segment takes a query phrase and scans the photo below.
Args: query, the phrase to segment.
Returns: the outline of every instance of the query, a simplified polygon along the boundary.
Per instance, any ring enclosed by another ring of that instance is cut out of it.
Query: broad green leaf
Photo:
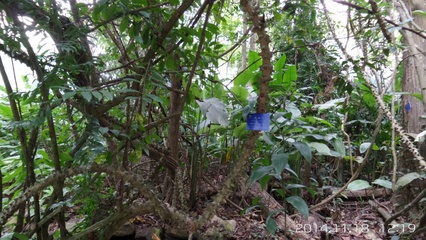
[[[240,86],[233,86],[230,90],[240,101],[246,101],[249,95],[249,94],[248,90],[244,87]]]
[[[69,152],[62,152],[60,153],[59,154],[60,160],[66,162],[72,161],[73,159],[71,155],[70,156]]]
[[[214,34],[219,34],[219,27],[214,24],[210,23],[208,23],[207,26],[208,30]]]
[[[248,67],[249,71],[253,72],[257,70],[258,70],[262,63],[261,58],[258,53],[253,51],[249,51],[248,56]]]
[[[345,146],[343,142],[340,138],[335,138],[333,141],[333,145],[335,150],[340,154],[340,157],[344,157],[346,155],[346,151]]]
[[[309,210],[308,206],[304,200],[301,197],[297,196],[291,196],[285,199],[289,203],[302,214],[305,218],[307,221],[309,214]]]
[[[62,97],[63,100],[65,101],[69,99],[75,95],[77,93],[74,91],[70,91],[72,92],[65,92]]]
[[[276,174],[279,176],[285,168],[288,162],[289,156],[287,153],[279,153],[272,155],[271,164],[272,162],[271,166],[275,169]]]
[[[329,148],[326,144],[315,142],[314,142],[307,143],[308,146],[315,149],[319,154],[330,155],[331,153]]]
[[[148,97],[157,102],[162,103],[163,103],[163,99],[160,97],[156,95],[152,94],[147,94]]]
[[[276,69],[274,70],[278,72],[281,71],[281,73],[285,65],[286,60],[286,56],[284,53],[275,64],[274,69]]]
[[[282,16],[280,12],[278,11],[274,11],[273,14],[276,22],[280,22],[282,18]]]
[[[19,240],[28,240],[29,239],[25,234],[19,233],[15,233],[14,236],[16,238]]]
[[[272,189],[271,192],[276,192],[283,198],[285,198],[285,193],[283,189]]]
[[[169,1],[172,6],[179,5],[180,3],[180,1],[178,0],[171,0]]]
[[[278,228],[276,221],[272,216],[272,213],[271,216],[270,214],[266,220],[265,224],[268,232],[272,234],[275,234]]]
[[[356,180],[352,182],[348,185],[347,190],[352,191],[362,190],[363,189],[370,188],[371,186],[367,181],[363,180]]]
[[[312,153],[310,148],[306,143],[302,142],[293,142],[292,144],[302,155],[310,164],[312,160]]]
[[[398,179],[396,184],[395,188],[398,189],[402,187],[407,185],[412,182],[412,181],[421,177],[419,173],[415,172],[412,172],[405,175]]]
[[[297,71],[296,66],[292,65],[291,65],[287,67],[287,69],[284,74],[283,83],[284,88],[288,89],[292,87],[294,87],[294,83],[296,79],[297,81]]]
[[[249,180],[250,184],[251,184],[255,182],[271,172],[272,169],[273,171],[273,167],[271,166],[261,166],[254,170],[250,176]]]
[[[0,104],[0,116],[1,116],[5,117],[9,119],[13,119],[13,116],[10,106],[6,105]]]
[[[121,18],[121,24],[120,22],[119,29],[120,33],[122,33],[129,27],[130,21],[129,17],[127,16],[123,16],[122,20]]]
[[[372,183],[386,188],[391,189],[392,189],[392,182],[388,180],[381,179],[377,179],[372,182]]]
[[[112,93],[106,90],[101,90],[102,95],[103,95],[106,100],[112,100],[114,98]]]
[[[92,99],[92,94],[89,92],[81,92],[82,97],[88,102],[90,102]]]
[[[288,74],[291,81],[293,81],[297,80],[297,69],[295,65],[292,65],[288,66],[288,67],[286,71],[286,74]]]
[[[271,139],[270,136],[270,134],[266,132],[263,132],[262,135],[263,139],[265,142],[266,143],[269,145],[274,145],[274,144]]]
[[[226,93],[222,84],[215,84],[215,86],[213,88],[213,97],[215,97],[219,99],[222,99],[226,94]]]
[[[242,123],[238,126],[233,129],[233,137],[240,138],[244,137],[248,132],[247,127],[245,122],[243,123]]]
[[[199,37],[199,35],[200,35],[198,31],[193,28],[189,28],[189,27],[182,26],[181,28],[186,34],[191,35],[194,37]]]
[[[259,183],[261,187],[262,190],[263,188],[263,190],[267,189],[268,185],[268,184],[270,181],[272,177],[270,174],[268,174],[266,175],[261,178],[260,177]]]
[[[102,98],[103,97],[101,93],[97,91],[93,91],[92,93],[95,98],[100,101]]]
[[[109,128],[105,127],[99,127],[98,129],[101,134],[104,134],[108,132],[109,130]]]
[[[253,78],[255,74],[251,71],[248,69],[246,69],[237,76],[234,81],[234,86],[242,86],[242,87],[246,86],[249,81]]]
[[[280,58],[275,64],[275,66],[274,68],[276,72],[274,75],[274,83],[270,83],[273,84],[277,84],[281,85],[283,80],[283,72],[286,60],[286,56],[284,53]]]
[[[300,110],[296,105],[294,102],[287,102],[285,108],[286,110],[292,114],[291,117],[293,119],[300,117],[302,114]]]

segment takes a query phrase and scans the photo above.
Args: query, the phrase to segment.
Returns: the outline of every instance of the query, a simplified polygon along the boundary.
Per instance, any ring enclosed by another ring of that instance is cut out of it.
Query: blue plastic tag
[[[411,111],[412,107],[411,108],[411,103],[409,102],[407,102],[405,106],[406,111],[409,112]]]
[[[247,117],[247,130],[262,131],[267,131],[269,130],[270,120],[270,114],[268,113],[258,113],[254,114],[248,114]]]

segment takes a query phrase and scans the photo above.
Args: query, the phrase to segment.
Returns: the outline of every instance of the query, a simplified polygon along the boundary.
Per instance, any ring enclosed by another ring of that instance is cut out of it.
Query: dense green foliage
[[[54,237],[61,238],[81,232],[102,219],[124,210],[145,193],[133,193],[119,175],[98,171],[70,174],[39,190],[36,185],[56,173],[96,165],[111,167],[118,171],[131,171],[162,201],[149,199],[154,204],[168,203],[184,212],[196,206],[197,196],[205,172],[216,166],[224,166],[231,173],[236,160],[240,158],[249,135],[246,122],[248,113],[255,113],[262,69],[262,59],[258,44],[243,57],[240,46],[253,37],[243,29],[243,14],[239,3],[230,1],[192,1],[103,0],[93,3],[72,0],[66,2],[17,0],[0,2],[0,41],[2,80],[0,107],[0,161],[2,176],[2,204],[14,206],[14,221],[8,221],[11,215],[2,220],[4,233],[25,233],[28,238],[47,239],[47,225],[54,221],[61,223],[76,209],[78,215],[87,216],[70,234],[60,225]],[[321,200],[320,189],[327,185],[341,186],[352,177],[356,168],[365,160],[367,167],[358,178],[390,186],[392,142],[392,129],[390,121],[379,118],[376,101],[364,77],[373,79],[386,104],[391,105],[390,81],[396,81],[396,92],[400,91],[402,67],[394,69],[395,75],[387,74],[402,44],[396,39],[392,44],[386,41],[376,15],[354,8],[348,11],[348,30],[360,51],[349,57],[336,45],[321,1],[261,1],[260,7],[271,41],[273,75],[269,85],[270,130],[262,133],[251,156],[249,184],[258,182],[284,204],[280,211],[286,213],[298,211],[307,218],[310,206]],[[24,71],[12,65],[13,71],[4,67],[10,58],[30,71],[22,77]],[[28,189],[32,197],[18,206],[13,205],[15,200]],[[273,233],[277,228],[272,212],[267,219],[265,228]],[[384,17],[392,6],[383,1],[378,16]],[[377,121],[382,123],[380,134],[371,138]],[[247,58],[248,67],[239,71],[241,58]],[[26,224],[41,223],[36,229],[27,229]],[[255,200],[252,206],[243,206],[246,212],[258,206]],[[370,8],[369,4],[359,1],[359,7]],[[367,151],[372,151],[369,159],[363,159]],[[164,218],[160,210],[152,211]]]

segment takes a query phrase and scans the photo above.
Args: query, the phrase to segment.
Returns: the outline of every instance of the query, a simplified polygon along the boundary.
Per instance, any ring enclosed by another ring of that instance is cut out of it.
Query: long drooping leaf
[[[306,219],[308,219],[309,213],[309,208],[305,201],[300,197],[298,196],[291,196],[285,199],[289,203],[301,213],[305,218]]]

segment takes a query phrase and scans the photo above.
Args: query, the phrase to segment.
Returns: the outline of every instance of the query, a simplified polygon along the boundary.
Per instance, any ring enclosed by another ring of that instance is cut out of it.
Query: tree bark
[[[417,134],[424,130],[426,126],[426,119],[422,118],[422,115],[425,115],[425,105],[424,82],[425,70],[424,65],[426,61],[424,54],[426,48],[426,44],[423,38],[417,35],[406,32],[403,34],[405,43],[408,47],[404,54],[404,71],[402,83],[402,92],[414,93],[418,94],[423,92],[422,101],[412,96],[405,94],[402,98],[403,124],[404,130],[409,133]],[[426,11],[426,6],[424,0],[407,0],[398,2],[401,4],[396,6],[401,16],[401,22],[407,17],[407,13],[414,18],[410,27],[414,29],[418,26],[422,29],[426,29],[426,18],[412,13],[412,11],[417,10]],[[418,193],[418,188],[425,184],[420,181],[413,181],[410,185],[396,191],[392,200],[400,206],[404,206],[410,202]],[[413,155],[405,145],[401,159],[398,163],[399,171],[405,173],[418,171],[418,166],[417,161],[413,161]],[[423,151],[420,151],[424,158]]]

